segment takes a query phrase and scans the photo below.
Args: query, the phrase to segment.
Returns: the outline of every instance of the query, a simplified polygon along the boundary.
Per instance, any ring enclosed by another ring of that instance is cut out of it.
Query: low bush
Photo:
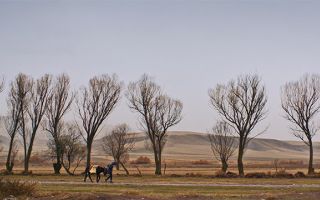
[[[286,170],[284,169],[282,169],[280,170],[273,175],[273,177],[278,178],[294,178],[294,175],[290,173],[286,172]]]
[[[237,174],[233,172],[228,171],[226,174],[226,177],[231,178],[235,178],[239,177],[238,174]]]
[[[305,178],[306,176],[303,172],[299,171],[293,175],[297,178]]]
[[[24,196],[26,197],[34,195],[36,191],[36,183],[27,182],[23,182],[18,180],[5,180],[2,178],[0,178],[0,189],[1,187],[0,194],[0,199],[3,199],[12,195],[15,197]]]
[[[252,173],[248,173],[244,176],[247,178],[268,178],[272,176],[268,176],[266,173],[262,172],[250,172]]]
[[[151,162],[150,158],[149,158],[145,156],[140,156],[135,160],[131,161],[130,164],[150,164]]]
[[[171,174],[170,177],[182,177],[182,175],[176,174]]]
[[[233,172],[227,171],[229,172],[224,173],[224,172],[220,170],[216,172],[215,175],[216,178],[235,178],[239,177],[238,174],[237,174]]]

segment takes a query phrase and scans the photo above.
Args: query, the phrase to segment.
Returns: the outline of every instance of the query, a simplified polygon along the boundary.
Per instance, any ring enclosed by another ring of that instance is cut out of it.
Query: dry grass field
[[[214,178],[202,176],[203,177],[188,177],[156,176],[146,175],[141,177],[133,176],[125,176],[115,175],[113,184],[103,182],[99,183],[82,182],[82,176],[69,176],[63,175],[59,176],[47,175],[37,175],[25,176],[19,175],[5,176],[4,179],[29,181],[36,184],[36,190],[31,199],[160,199],[158,200],[167,199],[315,199],[320,193],[320,179],[311,178],[297,179],[259,179],[237,178]]]
[[[320,195],[320,178],[215,178],[214,176],[219,170],[220,164],[213,159],[208,141],[205,134],[189,132],[171,132],[166,147],[163,157],[163,162],[166,166],[165,174],[161,176],[154,176],[154,167],[151,152],[146,151],[144,147],[144,138],[142,134],[138,134],[137,142],[134,150],[130,155],[130,161],[136,160],[140,156],[147,156],[152,162],[148,164],[138,164],[128,163],[129,176],[125,176],[124,170],[114,171],[114,184],[102,182],[98,184],[88,182],[83,184],[83,178],[81,174],[84,170],[84,162],[78,169],[75,176],[68,176],[62,169],[62,175],[57,176],[53,175],[52,162],[46,153],[46,140],[37,140],[30,168],[32,175],[26,176],[20,175],[23,169],[21,155],[17,162],[13,175],[1,175],[2,182],[11,181],[35,184],[35,189],[31,196],[19,196],[20,200],[26,198],[33,199],[141,199],[244,199],[317,199]],[[294,174],[299,171],[306,173],[308,153],[307,148],[300,142],[272,140],[266,139],[254,139],[249,145],[245,155],[245,173],[262,172],[266,174],[272,174],[276,173],[273,161],[279,159],[278,169],[290,174]],[[94,164],[104,166],[112,160],[101,151],[100,140],[96,140],[93,155]],[[235,155],[230,162],[229,171],[237,173]],[[4,171],[5,151],[0,156],[0,171]],[[314,158],[319,158],[319,143],[316,143]],[[316,171],[320,173],[320,161],[316,159],[315,164]],[[6,138],[0,138],[5,142]]]

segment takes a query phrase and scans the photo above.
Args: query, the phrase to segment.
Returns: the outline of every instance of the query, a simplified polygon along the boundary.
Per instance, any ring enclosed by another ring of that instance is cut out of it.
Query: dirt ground
[[[217,200],[221,199],[248,200],[311,200],[315,200],[319,199],[320,195],[320,190],[319,192],[307,193],[300,193],[281,195],[257,195],[242,197],[230,197],[226,198],[222,197],[218,197],[196,196],[177,196],[169,199],[176,200]],[[161,198],[154,198],[141,196],[123,195],[115,195],[99,194],[99,195],[87,193],[83,193],[79,194],[75,193],[69,194],[50,194],[38,197],[31,198],[31,200],[54,200],[58,199],[65,200],[90,200],[94,199],[99,200],[164,200]]]

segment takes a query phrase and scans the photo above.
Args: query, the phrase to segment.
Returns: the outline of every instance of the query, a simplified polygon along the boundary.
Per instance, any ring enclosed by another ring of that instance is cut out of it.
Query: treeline
[[[29,174],[29,163],[35,138],[40,137],[37,133],[41,127],[49,134],[48,148],[54,161],[53,166],[55,174],[60,174],[61,168],[65,169],[67,173],[72,175],[82,160],[86,159],[86,165],[90,166],[92,145],[95,137],[105,120],[115,108],[123,92],[126,98],[130,109],[137,114],[139,123],[146,134],[147,142],[146,147],[153,152],[155,164],[155,174],[161,175],[162,154],[167,140],[168,129],[181,121],[183,105],[181,101],[170,97],[147,75],[143,75],[137,82],[131,82],[124,90],[124,84],[114,75],[110,76],[106,74],[91,78],[87,86],[82,87],[76,92],[70,90],[70,78],[65,73],[55,77],[47,74],[37,79],[20,72],[9,84],[9,91],[7,99],[8,112],[3,118],[6,131],[10,139],[6,163],[6,169],[8,173],[12,173],[17,152],[17,141],[20,140],[23,146],[24,164],[24,173]],[[221,163],[223,172],[227,171],[229,158],[238,150],[238,160],[237,160],[239,175],[244,175],[243,157],[247,146],[251,139],[257,136],[253,130],[267,115],[267,96],[265,87],[258,75],[245,75],[224,84],[218,84],[208,92],[212,108],[221,116],[208,135],[210,141],[213,154]],[[309,163],[308,174],[314,173],[313,162],[313,138],[318,130],[316,121],[320,108],[320,77],[316,75],[304,75],[300,80],[286,83],[281,89],[281,104],[286,118],[291,124],[291,132],[309,147]],[[111,134],[106,135],[103,139],[103,150],[114,158],[116,162],[128,172],[124,165],[129,160],[128,154],[134,147],[134,134],[129,133],[129,127],[125,124],[120,124],[112,130]],[[63,118],[70,110],[72,104],[76,105],[76,112],[78,119],[73,122],[68,122]],[[4,88],[4,81],[0,81],[0,93]]]

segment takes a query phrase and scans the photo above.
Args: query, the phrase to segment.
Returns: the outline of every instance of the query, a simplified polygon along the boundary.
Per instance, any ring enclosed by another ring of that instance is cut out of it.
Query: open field
[[[221,178],[199,177],[144,176],[140,177],[130,176],[115,176],[113,184],[102,182],[97,184],[89,182],[86,183],[82,182],[82,176],[71,176],[35,175],[29,176],[13,175],[4,177],[5,179],[37,182],[37,191],[33,198],[36,199],[218,199],[315,199],[320,193],[320,179],[311,178],[297,179],[259,179],[237,178]]]
[[[139,135],[135,149],[130,155],[130,161],[140,156],[147,156],[151,159],[151,164],[126,164],[131,176],[125,176],[124,170],[114,171],[114,184],[108,184],[103,181],[99,184],[87,182],[83,183],[83,175],[69,176],[61,169],[62,175],[58,176],[51,175],[53,172],[51,159],[46,154],[46,140],[39,140],[35,147],[34,156],[31,160],[30,169],[33,175],[27,176],[20,175],[23,169],[21,156],[16,163],[14,170],[14,175],[0,176],[6,180],[20,180],[30,182],[36,182],[36,192],[32,199],[112,199],[110,200],[141,199],[159,200],[166,199],[198,199],[202,200],[211,199],[289,199],[317,199],[320,195],[320,178],[296,178],[292,179],[284,178],[212,178],[220,168],[220,164],[212,158],[210,147],[205,134],[188,132],[171,132],[165,149],[163,162],[166,166],[165,176],[154,176],[154,167],[152,154],[144,149],[143,135]],[[307,167],[308,149],[300,142],[263,139],[254,139],[250,144],[244,158],[245,173],[258,172],[273,174],[275,170],[273,163],[274,159],[279,159],[279,168],[293,174],[299,171],[306,173]],[[98,139],[93,152],[93,164],[104,166],[112,160],[101,151]],[[315,153],[315,171],[320,173],[319,146],[316,142]],[[237,173],[235,156],[231,159],[228,171]],[[0,158],[0,171],[4,171],[5,150]],[[81,174],[84,170],[84,162],[77,170],[75,174]],[[139,168],[141,175],[137,172]]]

